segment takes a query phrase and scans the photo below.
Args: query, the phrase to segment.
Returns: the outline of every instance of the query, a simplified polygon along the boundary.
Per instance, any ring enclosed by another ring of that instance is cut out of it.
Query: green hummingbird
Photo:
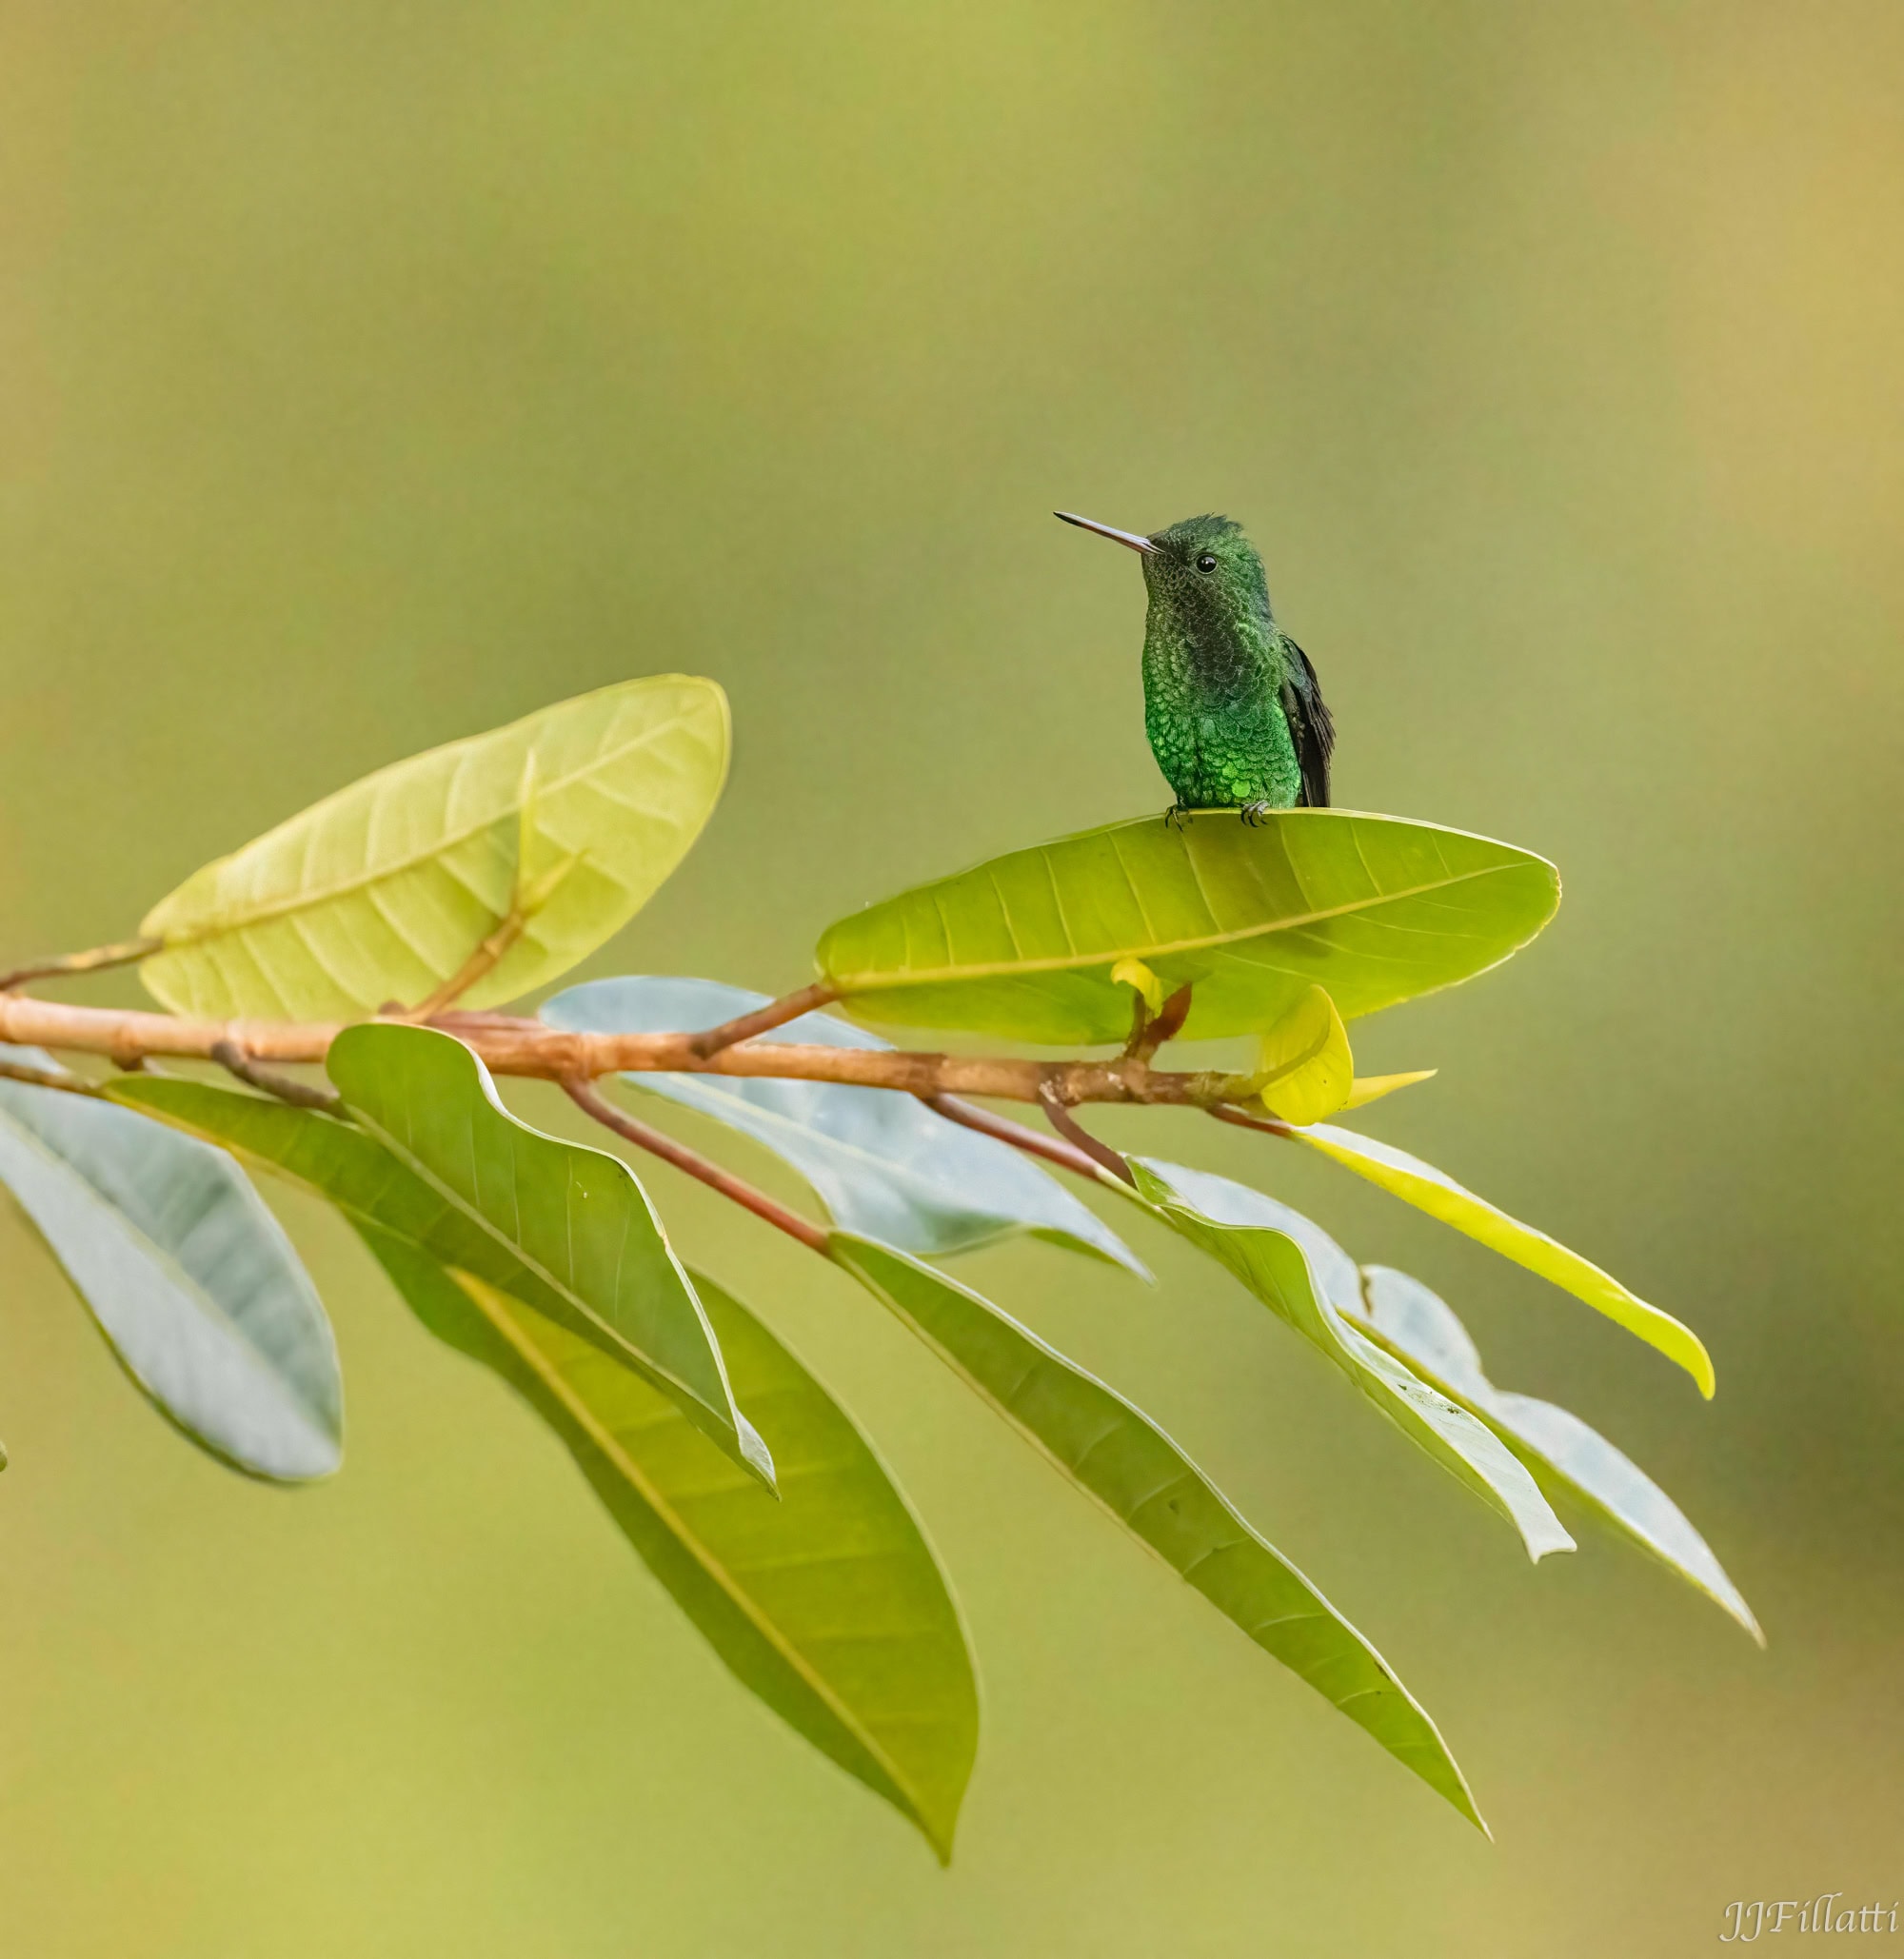
[[[1233,519],[1213,514],[1189,518],[1148,536],[1131,533],[1070,513],[1055,512],[1061,519],[1141,553],[1148,605],[1142,659],[1146,731],[1154,755],[1176,798],[1165,819],[1176,822],[1198,809],[1239,809],[1244,823],[1254,825],[1270,810],[1327,806],[1334,725],[1307,655],[1274,621],[1260,557]]]

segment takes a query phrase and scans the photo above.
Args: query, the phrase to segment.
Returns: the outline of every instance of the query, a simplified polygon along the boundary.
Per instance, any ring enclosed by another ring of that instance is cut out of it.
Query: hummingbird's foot
[[[1257,801],[1243,804],[1239,812],[1244,826],[1258,827],[1263,819],[1272,813],[1272,806],[1265,801]]]
[[[1164,821],[1166,827],[1181,831],[1192,812],[1192,806],[1179,801],[1174,801],[1164,813]]]

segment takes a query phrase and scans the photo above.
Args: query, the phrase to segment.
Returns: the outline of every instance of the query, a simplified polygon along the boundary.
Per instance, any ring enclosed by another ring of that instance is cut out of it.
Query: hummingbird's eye
[[[1206,573],[1213,571],[1217,568],[1218,560],[1214,555],[1206,552],[1199,557],[1196,562],[1197,567],[1200,571]]]

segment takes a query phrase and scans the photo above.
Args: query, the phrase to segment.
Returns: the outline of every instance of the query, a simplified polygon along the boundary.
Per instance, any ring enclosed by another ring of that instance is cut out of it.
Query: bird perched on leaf
[[[1334,726],[1309,659],[1273,619],[1261,559],[1235,521],[1218,514],[1192,517],[1148,536],[1130,533],[1069,513],[1058,512],[1061,519],[1140,552],[1149,601],[1142,658],[1146,731],[1155,756],[1176,797],[1169,821],[1200,809],[1237,809],[1253,825],[1268,811],[1328,805]]]

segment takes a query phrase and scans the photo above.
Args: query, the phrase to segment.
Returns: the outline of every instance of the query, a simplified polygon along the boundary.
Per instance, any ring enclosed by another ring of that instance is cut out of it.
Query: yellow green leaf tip
[[[1439,1072],[1436,1068],[1364,1078],[1358,1077],[1354,1079],[1347,1097],[1340,1106],[1344,1112],[1360,1108],[1397,1091],[1432,1078]]]

